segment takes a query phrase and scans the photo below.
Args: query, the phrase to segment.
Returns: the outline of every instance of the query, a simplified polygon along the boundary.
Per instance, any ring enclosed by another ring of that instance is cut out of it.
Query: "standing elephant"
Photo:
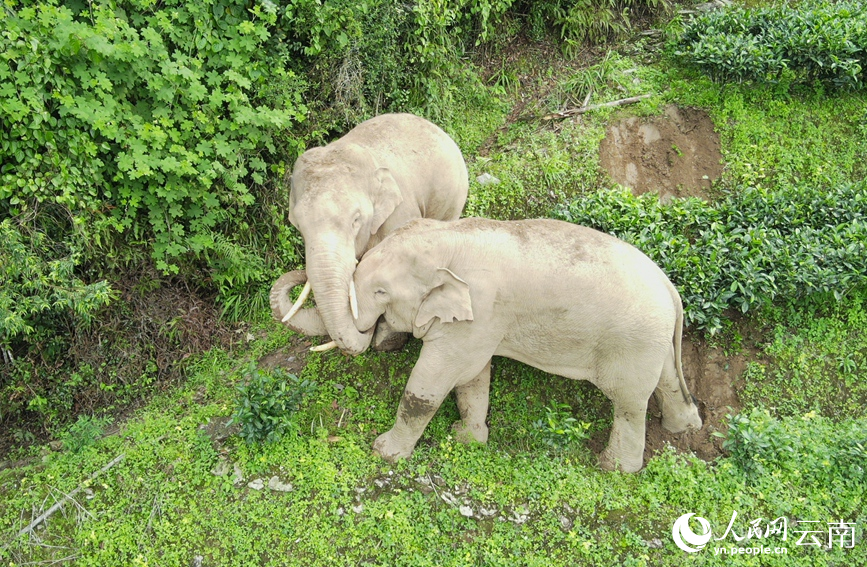
[[[602,468],[634,472],[642,468],[648,398],[656,391],[663,415],[663,427],[675,433],[703,425],[683,377],[680,358],[683,315],[681,297],[662,271],[650,259],[629,244],[592,229],[554,220],[498,221],[471,218],[452,222],[417,220],[396,231],[364,256],[354,274],[358,305],[357,328],[363,332],[371,328],[382,314],[394,330],[412,333],[425,342],[401,400],[394,428],[376,439],[373,449],[386,459],[407,458],[448,392],[455,390],[461,421],[455,424],[458,440],[485,442],[489,434],[485,422],[488,409],[491,357],[498,354],[568,378],[589,380],[613,401],[614,419],[608,445],[599,458]]]
[[[289,220],[301,233],[305,241],[306,272],[289,272],[272,286],[271,303],[273,316],[301,333],[315,336],[329,334],[337,347],[350,354],[360,353],[370,344],[372,333],[359,333],[353,322],[350,287],[358,258],[398,227],[415,218],[453,220],[460,216],[468,194],[468,174],[460,148],[442,129],[422,118],[408,114],[384,114],[361,123],[341,138],[325,146],[308,150],[296,161],[291,178]],[[305,310],[295,315],[311,287],[316,296],[317,310]],[[291,288],[308,281],[294,307],[287,295]]]

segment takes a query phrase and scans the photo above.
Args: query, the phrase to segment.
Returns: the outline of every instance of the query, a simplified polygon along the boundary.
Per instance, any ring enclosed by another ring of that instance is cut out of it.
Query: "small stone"
[[[489,508],[479,507],[479,512],[482,516],[486,517],[490,517],[498,513],[496,508],[492,508],[488,509]]]
[[[645,540],[646,545],[650,548],[655,549],[659,549],[663,547],[663,543],[659,538],[655,538],[651,540]]]
[[[89,488],[84,488],[85,498],[88,500],[94,499],[95,495],[93,490]]]
[[[352,507],[353,512],[357,514],[359,514],[363,511],[364,507],[364,505],[363,504],[359,504],[357,505]]]
[[[211,471],[212,474],[216,476],[224,476],[228,474],[231,468],[229,462],[225,460],[220,460],[216,466]]]
[[[563,515],[562,514],[559,518],[559,519],[561,526],[564,531],[570,531],[573,525],[573,521],[567,517]]]
[[[488,173],[484,173],[479,175],[476,179],[479,184],[483,186],[492,185],[496,185],[502,182],[498,178]]]
[[[268,483],[268,488],[274,491],[288,492],[293,490],[293,486],[289,483],[284,483],[280,481],[279,477],[275,475],[276,476],[272,476]]]
[[[261,479],[255,479],[253,480],[247,484],[248,487],[255,490],[261,490],[264,486],[265,485],[263,480]]]
[[[467,517],[473,517],[473,510],[470,506],[464,505],[463,505],[459,507],[459,511],[462,516]]]

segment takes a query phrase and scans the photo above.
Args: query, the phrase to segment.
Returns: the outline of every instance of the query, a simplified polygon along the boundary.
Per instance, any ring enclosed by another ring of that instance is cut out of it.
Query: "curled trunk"
[[[295,287],[307,282],[307,273],[301,269],[283,274],[273,285],[270,294],[270,303],[273,317],[280,322],[293,306],[289,293]],[[328,336],[328,331],[317,309],[313,308],[299,310],[289,321],[283,323],[295,331],[308,336]]]
[[[353,250],[345,254],[337,252],[338,247],[331,243],[320,243],[314,248],[308,243],[307,252],[307,274],[312,284],[319,314],[330,336],[345,353],[358,354],[367,349],[371,342],[372,332],[362,333],[357,331],[350,307],[350,286],[356,262]]]

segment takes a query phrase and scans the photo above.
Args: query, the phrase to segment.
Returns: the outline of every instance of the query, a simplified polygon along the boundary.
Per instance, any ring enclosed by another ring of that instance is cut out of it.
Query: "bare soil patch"
[[[657,452],[669,445],[674,446],[679,452],[691,452],[705,461],[711,461],[722,454],[722,438],[715,436],[714,432],[726,432],[726,414],[739,412],[742,406],[738,397],[739,381],[747,366],[747,362],[757,357],[748,350],[729,355],[720,347],[709,346],[703,339],[686,336],[683,341],[682,358],[684,373],[690,391],[697,401],[700,415],[703,421],[702,430],[674,434],[662,428],[660,412],[654,398],[649,404],[645,453],[645,462]]]
[[[657,193],[662,198],[695,196],[707,199],[712,182],[721,177],[723,166],[719,138],[712,121],[704,110],[669,105],[662,115],[648,118],[627,117],[609,125],[606,134],[600,145],[600,163],[614,182],[632,189],[636,195],[651,192]]]

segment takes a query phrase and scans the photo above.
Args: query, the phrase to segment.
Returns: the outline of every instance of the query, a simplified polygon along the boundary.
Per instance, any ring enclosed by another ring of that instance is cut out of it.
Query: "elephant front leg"
[[[448,391],[435,394],[428,392],[428,396],[414,392],[409,383],[401,399],[395,424],[392,429],[378,437],[373,445],[373,451],[390,462],[400,458],[407,458],[411,455],[418,440],[429,422],[441,404]]]
[[[388,461],[409,457],[427,425],[449,392],[459,384],[469,385],[488,366],[493,349],[469,348],[467,342],[454,338],[427,342],[412,372],[400,402],[394,427],[377,438],[373,446],[373,450]],[[484,412],[479,412],[477,404],[470,419],[484,423]],[[476,389],[482,381],[469,388]]]
[[[488,438],[488,428],[485,422],[489,405],[489,398],[491,363],[490,359],[482,371],[474,378],[463,384],[457,385],[455,389],[461,421],[455,422],[452,427],[459,442],[466,443],[473,442],[486,443]]]

